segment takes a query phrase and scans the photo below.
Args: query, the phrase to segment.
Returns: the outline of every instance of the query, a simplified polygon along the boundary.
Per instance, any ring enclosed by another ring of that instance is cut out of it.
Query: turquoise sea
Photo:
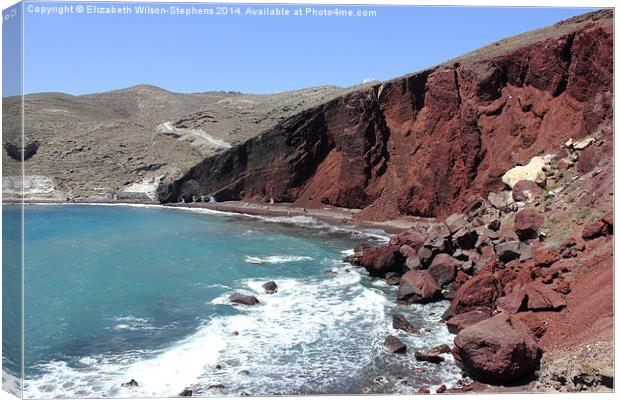
[[[365,272],[342,262],[343,256],[362,243],[376,244],[385,241],[385,234],[327,225],[308,217],[250,217],[209,211],[158,207],[83,205],[32,205],[25,208],[24,348],[25,394],[28,398],[175,396],[188,387],[201,396],[239,395],[396,393],[413,391],[422,386],[454,382],[460,374],[451,359],[439,366],[416,362],[411,355],[387,355],[382,346],[387,334],[398,334],[413,351],[452,341],[439,317],[447,304],[398,306],[394,303],[395,288],[368,277]],[[391,329],[391,315],[399,311],[424,330],[420,336],[405,335]],[[257,296],[262,304],[253,307],[229,304],[228,296],[236,291]],[[273,279],[279,287],[277,294],[265,294],[261,285]],[[18,209],[3,207],[4,221],[14,220]],[[140,384],[136,388],[120,386],[133,378]]]

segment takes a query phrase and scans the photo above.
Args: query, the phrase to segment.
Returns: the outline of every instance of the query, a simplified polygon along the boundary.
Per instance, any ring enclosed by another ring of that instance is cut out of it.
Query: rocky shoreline
[[[568,226],[560,233],[548,224],[564,225],[558,220],[566,201],[574,202],[566,192],[572,182],[590,183],[598,177],[613,176],[613,169],[606,167],[580,175],[575,166],[586,148],[597,140],[589,138],[576,144],[572,141],[565,143],[566,157],[550,155],[506,172],[502,179],[510,190],[498,193],[491,192],[487,198],[474,197],[461,213],[451,215],[441,222],[406,230],[393,236],[386,246],[362,249],[345,260],[364,269],[372,276],[398,286],[398,301],[404,304],[427,303],[445,299],[451,302],[442,318],[450,332],[456,335],[450,350],[465,375],[475,380],[473,384],[462,387],[439,389],[450,391],[531,391],[613,391],[613,360],[602,349],[613,349],[613,331],[607,326],[590,333],[598,339],[592,343],[591,336],[569,344],[565,336],[555,337],[562,327],[559,319],[575,319],[575,324],[588,330],[593,320],[597,323],[613,317],[611,293],[613,246],[613,213],[603,199],[596,202],[599,217],[587,219],[580,224]],[[599,276],[602,269],[609,281],[601,283],[609,297],[600,300],[606,306],[604,314],[593,314],[585,321],[581,313],[594,311],[585,304],[589,299],[580,291],[586,280]],[[415,359],[441,363],[441,351],[432,349],[425,353],[413,353]],[[406,351],[397,337],[387,337],[386,347],[390,352]],[[399,326],[404,334],[415,334],[415,327],[395,316],[394,326]],[[566,355],[580,353],[588,362]],[[588,271],[594,260],[598,271]],[[582,198],[589,193],[579,193]]]

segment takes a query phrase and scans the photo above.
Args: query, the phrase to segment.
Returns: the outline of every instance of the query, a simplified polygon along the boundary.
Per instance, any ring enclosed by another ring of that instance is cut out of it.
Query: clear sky
[[[371,9],[377,11],[377,17],[321,17],[301,16],[279,17],[240,16],[118,15],[100,15],[69,13],[62,15],[42,15],[27,11],[27,3],[24,10],[25,49],[24,88],[26,93],[50,91],[80,94],[111,90],[143,83],[155,85],[176,92],[199,92],[217,90],[229,90],[253,93],[268,93],[328,84],[346,86],[360,83],[367,77],[385,80],[434,65],[505,37],[548,25],[593,9],[548,8],[378,7],[339,7],[354,10]],[[36,3],[45,6],[62,5],[66,3]],[[115,3],[121,6],[135,6],[130,3]],[[306,6],[290,5],[289,10]],[[246,11],[246,5],[240,5],[242,14]],[[159,2],[158,7],[170,6]],[[262,6],[251,5],[255,10]]]

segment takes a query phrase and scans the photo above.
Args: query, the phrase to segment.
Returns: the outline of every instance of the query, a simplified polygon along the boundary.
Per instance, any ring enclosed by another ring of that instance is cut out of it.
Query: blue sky
[[[267,17],[245,16],[101,15],[70,14],[62,15],[39,15],[25,11],[25,47],[24,89],[26,93],[53,91],[80,94],[104,91],[145,83],[156,85],[175,92],[199,92],[215,90],[230,90],[254,93],[268,93],[328,84],[347,86],[359,83],[366,77],[385,80],[434,65],[502,38],[544,26],[593,9],[562,8],[367,7],[377,11],[377,17]],[[38,3],[38,5],[57,5],[65,3]],[[132,7],[131,3],[115,3]],[[242,14],[246,6],[240,5]],[[291,10],[300,6],[287,6]]]

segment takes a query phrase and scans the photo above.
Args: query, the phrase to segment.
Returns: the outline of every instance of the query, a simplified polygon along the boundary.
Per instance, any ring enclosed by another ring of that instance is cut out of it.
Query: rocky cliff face
[[[400,215],[441,216],[462,209],[474,195],[484,195],[503,186],[501,175],[515,165],[526,163],[534,155],[547,152],[570,138],[581,138],[598,130],[603,137],[612,137],[613,63],[612,11],[602,11],[568,20],[548,28],[505,40],[440,66],[350,93],[291,117],[255,138],[199,163],[178,179],[160,185],[158,195],[161,202],[173,202],[201,195],[214,195],[217,200],[239,200],[293,202],[301,206],[329,205],[363,209],[357,217],[378,220]]]

